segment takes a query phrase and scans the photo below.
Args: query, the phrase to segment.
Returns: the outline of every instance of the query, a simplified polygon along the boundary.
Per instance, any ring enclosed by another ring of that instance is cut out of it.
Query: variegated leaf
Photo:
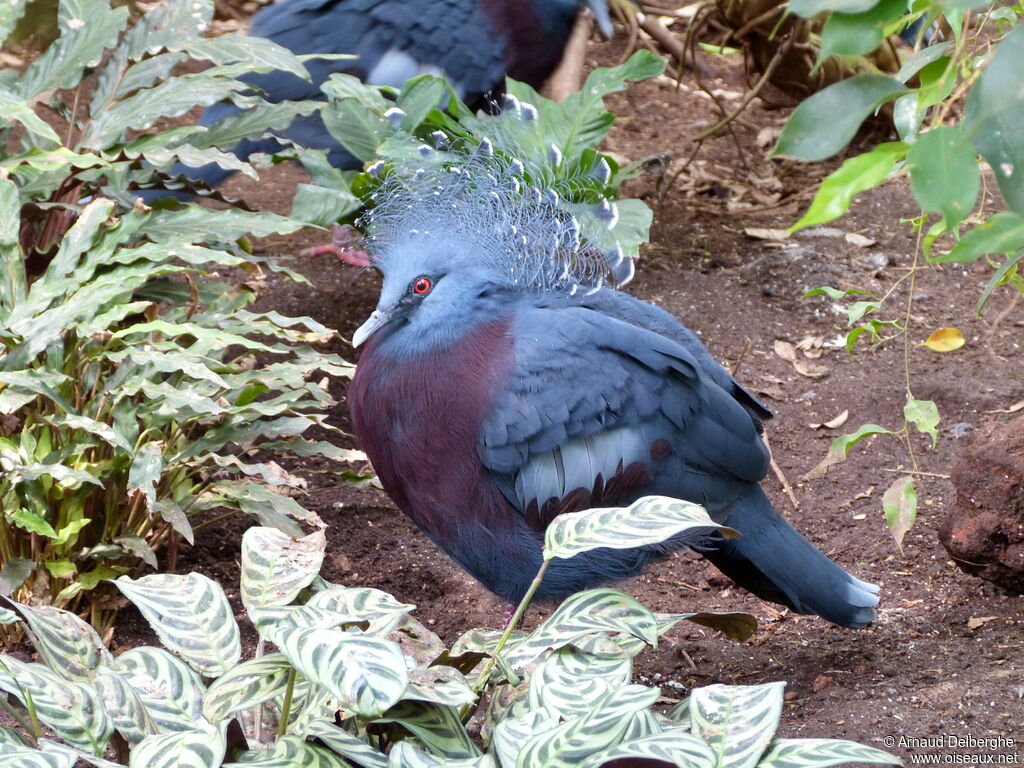
[[[869,746],[846,740],[824,739],[774,739],[770,744],[767,752],[758,764],[758,768],[825,768],[836,765],[850,763],[860,763],[890,765],[900,765],[901,761],[891,754]]]
[[[29,627],[34,644],[42,659],[54,672],[78,681],[89,681],[94,678],[97,667],[102,663],[109,663],[112,657],[93,628],[73,613],[48,606],[35,607],[18,605]]]
[[[440,665],[425,668],[409,670],[409,684],[402,698],[406,700],[415,700],[456,707],[472,704],[476,701],[477,696],[459,671],[451,667]]]
[[[695,689],[691,692],[689,709],[692,734],[706,741],[716,755],[716,765],[722,768],[752,768],[757,765],[772,739],[777,728],[783,705],[784,681],[748,686],[718,684]]]
[[[365,768],[387,768],[388,762],[385,756],[367,743],[346,731],[338,727],[332,722],[324,718],[318,718],[310,722],[303,731],[307,737],[316,737],[336,753],[352,760]]]
[[[480,751],[467,732],[455,708],[424,702],[403,700],[389,709],[384,716],[374,721],[376,723],[397,723],[413,733],[433,754],[456,759],[480,756]]]
[[[117,657],[112,666],[114,671],[124,676],[146,706],[153,721],[162,732],[176,732],[186,730],[202,717],[202,702],[205,690],[202,680],[198,673],[182,661],[163,649],[152,647],[140,647],[132,649]]]
[[[691,725],[690,710],[690,698],[688,697],[682,700],[671,708],[665,715],[668,719],[677,723],[682,727],[689,730]]]
[[[752,615],[741,612],[700,612],[696,613],[674,614],[658,613],[654,614],[658,622],[658,634],[662,635],[680,621],[685,620],[720,631],[731,638],[742,642],[748,639],[756,631],[758,624],[757,619]]]
[[[14,768],[73,768],[75,761],[75,757],[49,752],[43,752],[27,746],[19,746],[0,742],[0,764]]]
[[[150,716],[145,704],[126,677],[112,669],[100,667],[94,684],[103,701],[108,715],[111,719],[115,729],[121,733],[131,746],[148,736],[159,733],[159,728]]]
[[[682,731],[673,731],[628,741],[592,755],[580,764],[580,768],[599,768],[609,762],[631,758],[644,758],[672,764],[681,768],[716,768],[715,755],[709,747],[699,739]]]
[[[397,628],[402,622],[403,618],[413,610],[415,606],[399,602],[392,595],[374,588],[355,588],[334,585],[318,592],[307,601],[307,605],[325,609],[350,617],[351,622],[369,622],[366,633],[386,636]]]
[[[566,721],[555,728],[537,735],[527,742],[517,760],[517,768],[530,768],[543,765],[547,768],[574,768],[591,755],[618,744],[627,732],[635,716],[646,711],[658,698],[659,690],[636,685],[631,685],[609,692],[594,703],[587,715]]]
[[[92,685],[64,680],[42,664],[24,662],[6,655],[2,660],[5,671],[0,677],[0,688],[26,703],[26,693],[30,696],[39,720],[48,726],[66,742],[93,754],[102,755],[113,731],[113,725],[107,717],[101,700]]]
[[[603,588],[577,593],[566,599],[555,612],[525,639],[517,643],[505,655],[507,661],[513,669],[520,669],[548,650],[563,647],[584,636],[597,632],[619,632],[634,636],[655,647],[657,643],[657,621],[649,610],[633,598],[618,590]]]
[[[132,580],[124,575],[113,582],[130,601],[134,603],[169,650],[178,654],[204,676],[217,677],[237,664],[241,656],[240,635],[230,606],[219,584],[200,574],[194,573],[185,576],[170,574],[155,574]]]
[[[299,734],[306,733],[311,723],[322,719],[334,717],[337,712],[342,709],[342,702],[319,685],[312,684],[300,677],[296,684],[290,721],[288,727],[289,732]]]
[[[387,635],[388,639],[398,643],[407,659],[422,667],[428,667],[436,662],[446,651],[445,645],[438,635],[429,629],[420,621],[409,615],[404,615],[399,618],[398,626]],[[373,633],[368,630],[369,635]]]
[[[545,709],[555,715],[568,719],[585,715],[593,708],[593,703],[612,690],[617,690],[628,684],[632,675],[632,663],[629,658],[601,657],[581,652],[570,646],[549,654],[531,673],[528,700],[531,709]]]
[[[253,607],[248,610],[250,619],[262,636],[289,630],[321,628],[328,629],[335,629],[349,623],[348,616],[327,609],[306,605],[283,606],[260,608]]]
[[[71,760],[72,764],[79,764],[76,760],[97,768],[124,768],[123,763],[117,763],[70,746],[63,743],[44,738],[39,738],[39,747],[42,752],[56,755],[62,758]]]
[[[517,759],[526,743],[539,734],[557,727],[560,722],[546,711],[533,709],[518,717],[505,718],[494,728],[491,740],[491,749],[502,768],[516,768]]]
[[[280,606],[290,603],[319,573],[326,547],[326,536],[321,528],[306,536],[295,539],[276,529],[263,527],[249,527],[242,536],[241,573],[241,598],[246,608]]]
[[[239,762],[225,763],[222,768],[243,768],[250,766],[261,768],[350,768],[351,764],[339,756],[326,749],[307,742],[301,736],[286,736],[277,740],[272,747],[256,752],[247,752]]]
[[[219,722],[241,709],[252,707],[284,693],[292,666],[283,654],[270,654],[246,661],[224,674],[210,685],[202,704],[202,711],[205,718],[213,723]]]
[[[31,745],[27,738],[17,729],[9,726],[0,726],[0,744],[5,745],[30,747]]]
[[[657,544],[672,538],[702,538],[716,531],[731,539],[739,534],[732,529],[715,523],[700,505],[670,497],[651,496],[640,499],[628,507],[592,509],[560,515],[545,530],[544,558],[549,560],[555,558],[569,558],[579,553],[599,548],[629,549]]]
[[[191,730],[148,737],[132,749],[129,762],[129,768],[220,768],[226,751],[226,741],[221,729],[213,727],[203,721],[198,721]]]
[[[443,758],[434,756],[404,741],[397,743],[388,756],[387,768],[497,768],[497,765],[492,757],[488,755],[468,758]]]
[[[268,637],[306,678],[322,686],[339,699],[347,710],[359,714],[372,716],[378,715],[399,700],[409,682],[404,658],[398,646],[392,642],[360,633],[319,628],[275,631]]]

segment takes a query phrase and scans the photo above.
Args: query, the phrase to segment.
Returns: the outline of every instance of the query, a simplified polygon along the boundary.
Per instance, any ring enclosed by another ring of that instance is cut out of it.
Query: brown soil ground
[[[1010,416],[997,412],[1024,398],[1024,314],[1019,303],[1003,315],[1010,293],[997,294],[979,321],[973,306],[991,271],[983,267],[930,268],[895,290],[887,313],[901,317],[912,289],[913,343],[905,359],[902,341],[850,354],[829,344],[845,333],[845,315],[824,298],[801,300],[802,293],[821,284],[885,292],[914,262],[915,236],[902,220],[917,212],[906,182],[896,180],[860,197],[834,230],[817,230],[782,241],[749,237],[747,228],[785,229],[806,209],[822,168],[764,159],[765,147],[788,115],[785,97],[757,99],[729,129],[708,140],[680,175],[697,133],[719,117],[712,101],[687,73],[679,86],[666,78],[637,85],[609,100],[618,122],[605,148],[630,160],[657,154],[670,163],[631,183],[625,193],[642,197],[655,209],[655,226],[629,291],[681,317],[777,415],[768,428],[774,455],[799,504],[794,506],[774,476],[764,482],[777,507],[822,550],[860,577],[882,585],[880,618],[866,630],[843,630],[814,617],[789,616],[737,589],[694,554],[681,553],[618,586],[657,611],[743,610],[762,621],[753,639],[740,644],[686,622],[668,633],[661,646],[638,657],[637,674],[675,699],[683,686],[787,680],[787,702],[779,735],[790,737],[843,737],[890,748],[900,756],[932,751],[954,761],[954,755],[995,755],[994,761],[1019,761],[1024,735],[1024,602],[960,571],[937,541],[936,528],[955,495],[946,475],[975,428]],[[325,463],[310,462],[295,468],[309,480],[306,504],[328,522],[329,552],[323,576],[339,583],[379,587],[418,607],[418,616],[449,642],[469,627],[499,627],[503,606],[442,554],[377,490],[352,488],[329,474]],[[310,263],[298,251],[326,239],[321,231],[262,241],[257,247],[310,276],[309,286],[273,279],[262,303],[284,313],[312,316],[348,337],[374,307],[379,279],[326,258]],[[805,479],[836,435],[869,421],[899,427],[905,393],[904,362],[916,397],[936,400],[943,418],[936,448],[923,434],[912,437],[922,499],[916,524],[899,552],[884,523],[880,495],[910,463],[905,445],[894,437],[870,438],[825,477]],[[220,579],[237,602],[239,534],[250,521],[237,520],[213,526],[179,558],[179,570],[200,570]],[[228,191],[257,207],[287,212],[300,170],[278,166],[258,182],[233,181]],[[728,107],[737,105],[746,84],[739,57],[708,57],[704,86]],[[826,340],[818,377],[804,376],[774,351],[777,339],[797,343],[808,336]],[[938,736],[1016,738],[1016,747],[916,749],[903,740]],[[968,344],[943,356],[918,345],[934,328],[961,327]],[[114,642],[122,647],[149,641],[139,617],[126,609]],[[590,46],[588,66],[615,63],[623,53],[621,41]],[[343,382],[336,382],[335,425],[348,425]],[[844,411],[850,415],[843,429],[815,428]],[[532,626],[551,609],[540,605],[526,617]],[[875,241],[867,247],[846,241],[845,232]],[[353,351],[339,339],[336,351],[351,359]]]

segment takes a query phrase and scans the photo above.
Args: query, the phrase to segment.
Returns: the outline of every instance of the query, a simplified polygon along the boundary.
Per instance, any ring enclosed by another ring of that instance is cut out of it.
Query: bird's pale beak
[[[358,347],[366,341],[371,335],[390,321],[392,316],[392,312],[388,310],[384,310],[377,308],[370,316],[354,333],[352,339],[352,343],[353,347]]]
[[[613,27],[608,5],[608,0],[587,0],[587,4],[593,13],[598,27],[605,39],[611,39],[613,35]]]

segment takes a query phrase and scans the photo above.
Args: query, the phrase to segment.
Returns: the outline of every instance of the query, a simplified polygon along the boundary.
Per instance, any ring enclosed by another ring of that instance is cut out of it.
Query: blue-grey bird
[[[398,87],[419,74],[444,75],[460,98],[475,109],[500,96],[506,75],[539,89],[558,66],[579,10],[590,7],[604,35],[611,36],[611,21],[606,0],[282,0],[255,14],[249,31],[252,36],[266,38],[299,54],[356,54],[358,60],[312,60],[307,63],[312,82],[278,71],[240,78],[260,89],[269,102],[324,99],[320,87],[332,73],[349,73],[372,85]],[[304,147],[328,150],[328,161],[337,168],[354,169],[362,166],[331,136],[318,114],[297,117],[280,135]],[[215,186],[233,172],[211,164],[198,169],[177,165],[173,171]],[[271,138],[241,141],[232,151],[243,160],[255,153],[278,153],[283,145]],[[199,124],[210,125],[241,111],[235,104],[221,103],[205,109]]]
[[[878,588],[850,575],[818,550],[777,513],[759,484],[769,470],[769,454],[762,437],[762,421],[772,415],[719,365],[692,332],[663,310],[601,283],[602,274],[622,275],[621,253],[606,257],[580,237],[577,223],[518,176],[517,163],[499,172],[471,159],[393,176],[379,191],[369,226],[371,259],[384,276],[378,307],[354,335],[353,344],[364,347],[348,395],[354,430],[388,494],[419,528],[487,588],[509,601],[519,601],[539,569],[545,527],[559,514],[594,507],[626,505],[645,495],[670,496],[702,504],[714,520],[743,534],[733,541],[710,535],[695,544],[700,552],[737,583],[760,597],[847,627],[861,627],[874,619]],[[626,550],[601,549],[553,561],[537,595],[555,598],[634,574],[676,547],[696,543],[689,539]]]

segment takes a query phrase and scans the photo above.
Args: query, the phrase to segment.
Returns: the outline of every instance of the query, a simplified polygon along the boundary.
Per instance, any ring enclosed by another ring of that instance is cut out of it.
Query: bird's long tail
[[[742,533],[741,538],[722,541],[703,553],[719,569],[738,584],[761,598],[784,605],[801,614],[816,614],[829,621],[845,627],[863,627],[876,617],[875,607],[878,603],[878,586],[857,579],[828,558],[781,517],[759,486],[754,485],[742,494],[725,523]]]

